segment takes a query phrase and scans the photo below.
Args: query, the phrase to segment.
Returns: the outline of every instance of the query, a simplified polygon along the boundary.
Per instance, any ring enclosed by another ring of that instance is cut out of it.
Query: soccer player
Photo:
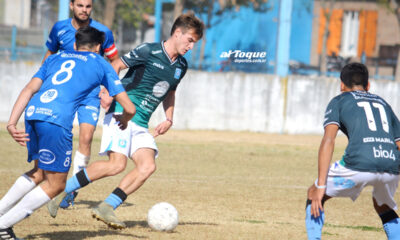
[[[76,51],[66,51],[48,57],[39,70],[21,92],[14,106],[6,128],[17,143],[28,148],[28,162],[34,161],[33,169],[20,176],[6,194],[0,201],[0,239],[14,239],[15,237],[12,226],[22,220],[64,190],[71,162],[72,146],[72,126],[74,117],[78,107],[88,94],[102,83],[124,108],[123,114],[116,117],[119,127],[123,129],[127,127],[129,121],[135,113],[135,108],[126,93],[115,71],[103,57],[97,54],[104,39],[104,33],[94,28],[87,26],[78,30],[76,34]],[[16,129],[17,123],[25,108],[25,131]]]
[[[395,211],[397,207],[394,196],[399,181],[400,145],[400,123],[388,103],[380,97],[369,92],[368,69],[361,63],[352,63],[345,66],[341,72],[341,94],[332,99],[328,105],[325,113],[324,126],[324,135],[319,149],[318,162],[318,178],[308,190],[308,198],[306,208],[306,227],[309,239],[321,239],[321,233],[324,222],[324,213],[323,206],[325,201],[334,197],[348,197],[355,201],[364,187],[371,185],[373,189],[373,205],[381,220],[388,239],[400,239],[400,220]],[[334,149],[335,138],[339,129],[348,137],[348,145],[341,160],[329,166]]]
[[[71,0],[70,4],[70,8],[73,14],[72,18],[56,22],[51,31],[48,39],[46,43],[48,50],[43,61],[49,56],[59,51],[74,50],[73,45],[75,41],[75,32],[80,28],[89,25],[105,33],[105,40],[101,46],[99,54],[103,56],[104,55],[112,62],[118,59],[118,52],[115,46],[112,32],[107,27],[96,21],[90,18],[92,7],[92,0]],[[79,133],[79,142],[77,151],[75,153],[73,161],[73,174],[76,174],[78,171],[87,166],[90,159],[91,151],[91,144],[93,136],[97,123],[100,111],[100,99],[99,101],[100,86],[91,93],[78,109]],[[72,204],[78,192],[75,192],[70,194],[62,204],[61,207],[66,208],[71,204]]]
[[[169,39],[160,43],[142,44],[118,60],[113,65],[118,74],[121,69],[129,68],[125,77],[121,80],[131,100],[135,105],[137,112],[133,119],[129,122],[128,128],[122,131],[114,127],[115,121],[111,115],[121,113],[122,108],[120,104],[113,102],[104,120],[100,154],[109,154],[109,161],[98,161],[93,163],[68,180],[65,191],[47,205],[51,216],[56,216],[59,203],[66,194],[81,188],[94,181],[109,176],[116,175],[125,169],[128,157],[132,159],[136,166],[120,182],[118,187],[101,203],[93,211],[92,216],[104,222],[112,228],[125,228],[125,224],[116,217],[114,210],[132,193],[139,189],[156,169],[155,159],[158,151],[154,138],[159,135],[167,132],[172,125],[175,99],[175,92],[179,83],[186,73],[187,63],[183,56],[188,51],[193,48],[194,44],[202,37],[204,26],[202,22],[190,12],[177,18],[172,27]],[[148,122],[152,114],[162,101],[166,119],[155,128],[154,137],[148,131]]]

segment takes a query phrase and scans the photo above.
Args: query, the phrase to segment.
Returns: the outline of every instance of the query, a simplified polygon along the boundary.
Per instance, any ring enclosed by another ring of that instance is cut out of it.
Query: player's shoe
[[[68,193],[61,202],[60,205],[61,208],[65,209],[69,207],[69,206],[73,206],[74,204],[74,200],[78,194],[79,193],[75,191],[75,192]]]
[[[11,227],[4,229],[0,229],[0,239],[3,240],[24,240],[20,238],[19,237],[18,239],[13,231],[12,227]]]
[[[50,201],[49,202],[47,205],[48,210],[51,217],[55,218],[57,214],[58,209],[62,200],[64,199],[67,194],[65,191],[62,191],[61,193]]]
[[[126,228],[126,227],[125,223],[121,221],[117,218],[115,214],[112,206],[105,202],[102,202],[96,207],[92,209],[92,217],[98,220],[102,221],[110,227],[116,229],[121,229]]]

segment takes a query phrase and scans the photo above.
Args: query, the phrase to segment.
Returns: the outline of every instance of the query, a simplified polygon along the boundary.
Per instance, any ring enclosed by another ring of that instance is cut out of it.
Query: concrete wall
[[[235,72],[221,73],[214,73],[194,71],[189,71],[177,89],[174,128],[179,129],[205,129],[266,132],[273,133],[306,134],[319,134],[323,132],[322,123],[325,108],[331,98],[339,94],[339,80],[326,78],[298,76],[290,76],[286,81],[272,75],[256,74],[247,74]],[[39,64],[30,64],[18,63],[0,63],[0,121],[7,122],[13,105],[20,91],[39,67]],[[396,113],[400,113],[400,83],[384,81],[371,81],[371,91],[383,97],[389,102]],[[154,127],[166,118],[160,106],[151,119],[150,126]]]
[[[15,25],[18,27],[25,28],[29,28],[30,24],[31,4],[31,0],[5,0],[4,15],[4,24],[7,25]]]

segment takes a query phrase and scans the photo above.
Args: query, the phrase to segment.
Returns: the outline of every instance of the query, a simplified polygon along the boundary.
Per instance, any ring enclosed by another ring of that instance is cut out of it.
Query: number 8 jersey
[[[339,126],[340,130],[348,137],[348,145],[342,159],[345,167],[353,170],[367,172],[386,172],[395,174],[399,174],[400,153],[395,142],[400,140],[400,123],[387,102],[377,95],[361,91],[354,91],[350,92],[345,92],[332,99],[329,104],[325,113],[324,127],[331,124],[335,124]]]
[[[78,107],[88,94],[94,89],[102,85],[107,88],[111,96],[113,96],[125,91],[116,73],[109,63],[108,63],[99,55],[91,52],[71,51],[65,51],[49,56],[39,70],[33,77],[37,77],[43,81],[42,85],[38,92],[32,97],[27,106],[25,113],[25,120],[39,120],[54,123],[71,131],[74,117]]]

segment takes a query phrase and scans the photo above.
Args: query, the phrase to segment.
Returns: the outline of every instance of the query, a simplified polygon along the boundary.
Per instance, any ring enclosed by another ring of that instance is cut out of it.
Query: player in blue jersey
[[[73,45],[75,41],[75,33],[80,27],[91,26],[105,33],[105,39],[100,49],[99,54],[103,56],[104,55],[112,62],[118,59],[118,52],[115,46],[113,35],[110,29],[98,22],[90,18],[92,7],[92,0],[71,0],[70,4],[70,8],[73,14],[72,18],[56,22],[49,35],[46,45],[48,49],[43,61],[49,56],[59,51],[74,50]],[[79,142],[77,151],[75,153],[73,161],[73,174],[76,174],[78,171],[87,166],[90,159],[92,138],[96,127],[100,111],[100,103],[99,98],[100,86],[92,92],[78,109],[79,133]],[[67,208],[69,204],[73,204],[73,199],[76,197],[77,191],[69,196],[62,204],[62,207]]]
[[[65,191],[50,202],[48,208],[51,216],[56,217],[58,205],[63,197],[68,193],[85,186],[89,183],[105,177],[116,175],[125,169],[129,157],[135,162],[135,168],[125,175],[116,189],[101,203],[93,209],[92,216],[104,222],[112,228],[126,228],[125,223],[116,217],[114,210],[124,202],[129,194],[133,193],[140,188],[156,169],[155,159],[158,151],[154,137],[166,133],[172,125],[175,100],[175,92],[187,69],[187,63],[183,56],[188,51],[193,48],[194,44],[202,37],[204,26],[201,20],[196,17],[191,13],[180,15],[174,23],[171,30],[171,36],[165,41],[141,45],[119,59],[114,67],[118,73],[121,68],[130,68],[122,81],[131,100],[135,105],[137,112],[126,130],[122,131],[114,127],[114,119],[110,116],[121,113],[122,107],[114,102],[104,119],[102,140],[100,153],[110,155],[110,161],[96,161],[68,180]],[[148,131],[148,122],[152,114],[161,102],[165,110],[166,119],[157,126],[153,135]],[[81,179],[78,174],[87,177]]]
[[[21,92],[14,106],[7,126],[7,130],[17,143],[28,148],[28,162],[34,161],[33,169],[20,176],[4,197],[0,201],[0,239],[11,239],[16,238],[11,226],[22,220],[64,190],[68,172],[71,163],[72,145],[72,125],[75,114],[81,103],[91,91],[103,84],[119,103],[124,105],[124,111],[122,115],[116,116],[120,128],[125,129],[135,112],[135,108],[126,93],[116,73],[109,63],[105,61],[103,57],[97,54],[103,41],[104,33],[88,26],[78,30],[76,34],[76,51],[65,51],[48,57],[39,70]],[[17,122],[25,109],[25,131],[16,129]]]
[[[373,205],[382,222],[384,229],[389,240],[400,239],[400,220],[395,211],[397,207],[394,196],[399,180],[400,148],[400,124],[398,119],[387,102],[379,96],[369,93],[368,70],[362,63],[351,63],[344,67],[340,75],[342,93],[331,100],[325,113],[324,126],[325,132],[319,149],[318,162],[318,178],[308,190],[308,198],[306,206],[306,226],[308,239],[321,239],[321,233],[324,222],[324,214],[323,205],[329,199],[335,197],[348,197],[355,201],[365,186],[373,186]],[[342,159],[329,166],[332,158],[336,135],[340,129],[348,138],[348,144]]]

